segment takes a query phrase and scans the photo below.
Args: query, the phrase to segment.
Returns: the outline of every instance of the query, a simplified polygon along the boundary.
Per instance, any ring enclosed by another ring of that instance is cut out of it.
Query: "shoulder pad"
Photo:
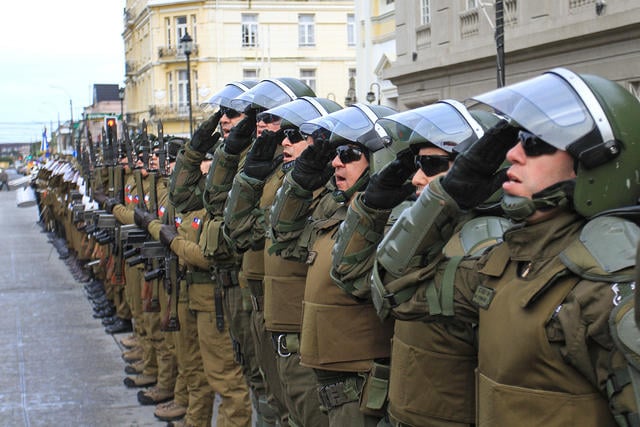
[[[578,239],[565,249],[560,255],[560,260],[574,273],[586,279],[610,282],[629,282],[634,280],[633,270],[636,260],[636,249],[640,240],[640,227],[632,222],[615,216],[605,216],[592,219],[584,226]]]
[[[501,242],[504,232],[513,225],[508,219],[502,217],[492,216],[480,216],[472,219],[466,222],[460,230],[449,241],[443,249],[445,255],[450,258],[456,256],[479,256],[489,247]]]

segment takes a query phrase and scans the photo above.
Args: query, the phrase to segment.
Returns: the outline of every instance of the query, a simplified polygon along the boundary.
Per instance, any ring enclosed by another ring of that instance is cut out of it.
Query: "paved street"
[[[99,320],[92,318],[92,308],[84,293],[83,285],[75,281],[65,264],[37,224],[37,207],[17,208],[15,192],[1,191],[0,196],[0,312],[0,426],[163,426],[153,415],[153,406],[143,407],[137,403],[137,390],[127,388],[123,385],[124,363],[120,356],[122,350],[117,340],[123,335],[107,336]]]

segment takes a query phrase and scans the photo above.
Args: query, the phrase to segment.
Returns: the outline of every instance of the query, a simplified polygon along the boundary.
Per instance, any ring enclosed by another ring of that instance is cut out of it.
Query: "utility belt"
[[[247,285],[249,289],[251,296],[251,301],[254,311],[259,312],[264,311],[264,286],[262,280],[252,279],[247,279]]]
[[[225,268],[213,267],[211,274],[216,277],[218,283],[224,288],[229,288],[234,287],[239,285],[238,274],[239,270],[235,268]]]
[[[186,272],[185,277],[188,286],[195,284],[211,284],[215,283],[210,273],[205,271],[199,270],[201,271],[195,270],[190,270]]]
[[[352,402],[358,401],[360,410],[364,414],[381,418],[385,416],[390,372],[390,363],[388,359],[380,362],[374,362],[371,371],[365,373],[351,372],[338,372],[315,369],[318,380],[318,394],[322,406],[327,410]]]
[[[298,333],[290,333],[272,332],[272,343],[277,354],[281,357],[286,358],[290,356],[299,352],[300,344],[300,337]]]

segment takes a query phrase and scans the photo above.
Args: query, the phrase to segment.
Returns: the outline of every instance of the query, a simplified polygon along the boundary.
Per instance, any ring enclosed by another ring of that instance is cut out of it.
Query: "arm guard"
[[[348,210],[346,219],[340,226],[332,252],[332,267],[330,274],[335,283],[347,293],[362,299],[368,298],[370,294],[370,278],[375,256],[375,251],[378,244],[382,239],[385,226],[392,210],[378,210],[367,207],[362,201],[362,192],[355,197],[355,198]]]
[[[224,226],[223,230],[225,237],[230,245],[238,252],[243,252],[249,249],[255,243],[255,238],[261,236],[253,236],[254,225],[258,219],[263,213],[259,206],[265,182],[247,176],[243,173],[240,173],[235,176],[232,188],[229,194],[227,202],[224,209]],[[264,227],[261,238],[264,239]]]
[[[209,212],[213,217],[222,216],[224,207],[228,194],[232,187],[233,180],[238,170],[242,155],[234,155],[226,153],[220,145],[215,151],[209,171],[206,178],[204,193],[204,200],[205,206]]]
[[[275,243],[269,249],[269,253],[274,253],[303,262],[307,257],[307,253],[302,253],[294,254],[297,241],[304,229],[312,206],[314,193],[304,189],[297,184],[291,177],[289,172],[285,177],[282,187],[277,191],[275,200],[270,213],[271,234],[272,238]]]

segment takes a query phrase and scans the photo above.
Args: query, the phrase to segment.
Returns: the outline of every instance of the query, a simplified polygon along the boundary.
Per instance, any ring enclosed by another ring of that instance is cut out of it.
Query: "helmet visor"
[[[499,112],[515,120],[521,127],[534,134],[546,142],[562,150],[594,129],[595,123],[583,101],[568,83],[558,75],[551,73],[547,73],[526,81],[505,87],[471,98],[479,103],[487,105]]]
[[[270,109],[289,102],[293,99],[284,89],[274,82],[269,80],[263,80],[251,89],[241,94],[231,101],[231,108],[241,111],[245,111],[249,107],[263,109]]]
[[[266,112],[279,117],[283,120],[282,127],[298,127],[303,123],[322,116],[322,114],[307,100],[303,98],[300,98],[295,100],[268,110]]]
[[[221,90],[208,99],[207,101],[201,104],[202,108],[210,109],[214,109],[219,106],[231,108],[231,101],[239,95],[246,91],[245,90],[233,84],[228,84]]]
[[[458,144],[470,138],[475,137],[475,133],[470,125],[456,109],[449,104],[441,102],[396,114],[377,120],[377,124],[383,127],[393,141],[408,145],[430,143],[449,152]]]
[[[354,142],[361,136],[374,128],[374,122],[359,108],[353,106],[340,110],[323,117],[320,117],[304,123],[299,127],[302,133],[309,135],[319,128],[323,128],[331,132],[331,141],[343,139]]]

